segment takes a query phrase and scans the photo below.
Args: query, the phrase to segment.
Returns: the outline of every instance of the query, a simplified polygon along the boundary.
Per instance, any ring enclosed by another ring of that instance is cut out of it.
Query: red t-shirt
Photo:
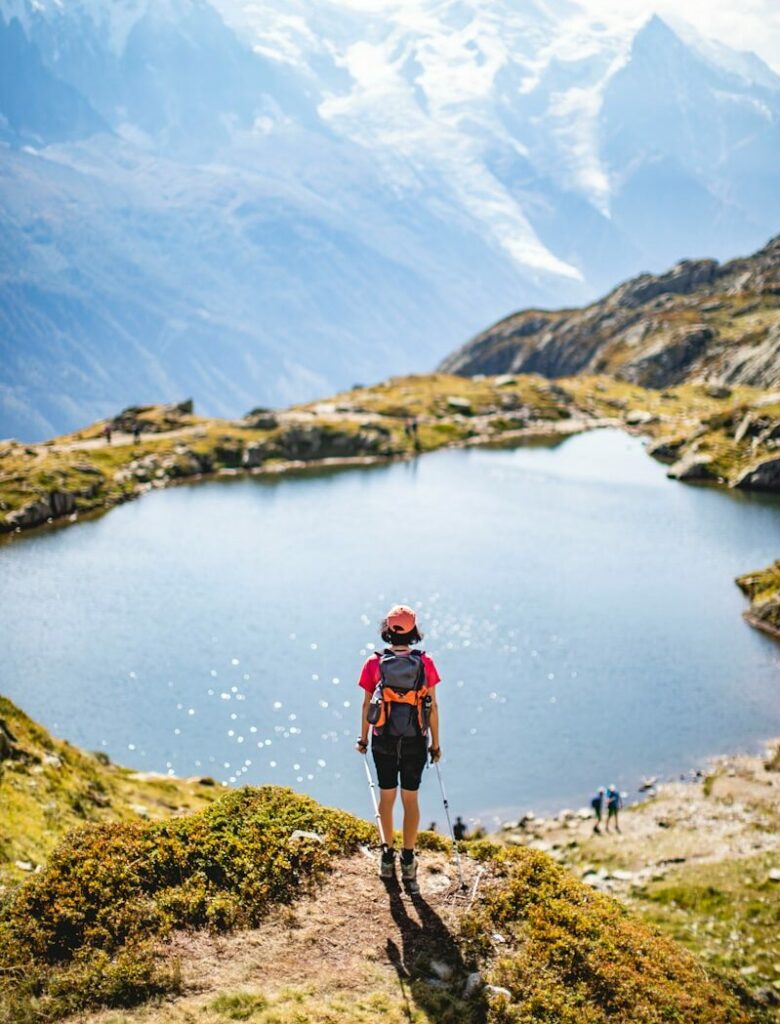
[[[379,661],[383,652],[376,652],[367,659],[362,668],[358,685],[371,695],[381,679]],[[422,658],[425,674],[425,684],[430,690],[440,682],[440,677],[434,662],[427,654],[423,653]]]

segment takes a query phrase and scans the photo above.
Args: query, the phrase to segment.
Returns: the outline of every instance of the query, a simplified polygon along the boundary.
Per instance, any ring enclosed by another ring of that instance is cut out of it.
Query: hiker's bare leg
[[[420,813],[418,799],[418,792],[401,789],[401,796],[404,810],[403,829],[403,847],[406,849],[413,849],[415,845],[419,827]]]
[[[397,793],[397,789],[380,789],[379,811],[383,834],[387,845],[391,847],[394,845],[393,830],[393,809]]]

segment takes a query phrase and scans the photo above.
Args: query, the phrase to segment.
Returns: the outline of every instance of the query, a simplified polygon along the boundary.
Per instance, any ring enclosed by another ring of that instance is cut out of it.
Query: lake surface
[[[140,769],[211,775],[224,782],[286,784],[368,817],[371,811],[363,770],[353,746],[359,723],[358,671],[378,638],[376,625],[389,604],[401,601],[418,607],[426,645],[441,669],[443,770],[452,809],[488,824],[522,810],[582,806],[595,786],[615,782],[633,795],[641,775],[683,773],[713,753],[757,748],[763,739],[780,734],[780,645],[744,625],[734,575],[769,564],[780,552],[780,503],[669,482],[638,441],[614,430],[573,436],[555,448],[445,450],[413,462],[320,475],[213,482],[154,493],[94,521],[0,547],[3,691],[60,736]],[[423,783],[423,821],[443,822],[435,775],[427,771]]]

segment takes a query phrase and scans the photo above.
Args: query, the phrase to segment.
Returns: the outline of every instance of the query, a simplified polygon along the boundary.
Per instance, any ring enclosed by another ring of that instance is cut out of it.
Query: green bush
[[[271,786],[233,791],[201,813],[153,824],[119,823],[89,826],[71,834],[56,850],[45,870],[19,887],[0,911],[0,1021],[19,1023],[29,1011],[51,1018],[91,1005],[129,1005],[176,983],[160,966],[154,944],[175,928],[190,927],[217,930],[256,925],[274,903],[290,901],[320,878],[336,857],[373,838],[372,826],[344,812],[322,808],[311,799]],[[319,833],[324,841],[290,838],[295,830]]]
[[[489,1024],[716,1024],[745,1024],[750,1018],[739,997],[708,974],[698,960],[675,943],[658,935],[610,898],[596,893],[539,851],[525,849],[503,851],[494,862],[506,876],[502,884],[489,888],[481,905],[464,920],[464,936],[475,954],[491,961],[491,981],[511,992],[511,999],[499,994],[491,1003]],[[505,940],[495,961],[490,936],[498,931]]]

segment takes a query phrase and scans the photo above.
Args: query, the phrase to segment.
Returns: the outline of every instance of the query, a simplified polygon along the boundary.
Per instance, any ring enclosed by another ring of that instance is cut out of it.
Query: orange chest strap
[[[382,691],[382,702],[380,714],[375,726],[378,730],[385,725],[389,716],[388,704],[397,703],[416,706],[418,711],[418,718],[421,729],[424,729],[424,719],[423,715],[424,699],[429,694],[429,690],[426,686],[400,693],[385,685]]]

